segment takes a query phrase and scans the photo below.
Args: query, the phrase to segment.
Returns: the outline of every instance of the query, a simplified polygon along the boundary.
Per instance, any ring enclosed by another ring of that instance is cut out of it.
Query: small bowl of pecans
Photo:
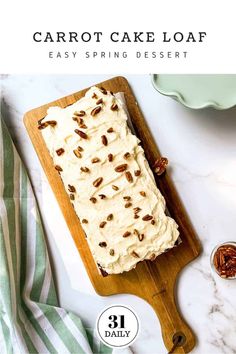
[[[212,269],[222,278],[225,279],[230,279],[228,280],[236,279],[236,242],[230,241],[231,242],[226,242],[220,245],[217,245],[212,251],[210,260]]]

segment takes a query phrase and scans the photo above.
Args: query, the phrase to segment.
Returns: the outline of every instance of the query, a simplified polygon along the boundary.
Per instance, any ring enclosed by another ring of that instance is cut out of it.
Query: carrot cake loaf
[[[66,108],[50,107],[45,118],[38,125],[54,163],[55,168],[61,176],[66,191],[85,232],[91,251],[96,262],[102,270],[109,274],[121,273],[130,270],[135,267],[137,263],[144,260],[153,259],[168,249],[173,247],[179,236],[178,227],[175,221],[165,214],[165,201],[156,184],[152,173],[139,140],[130,130],[127,123],[128,118],[122,102],[104,88],[92,87],[87,92],[84,97]]]

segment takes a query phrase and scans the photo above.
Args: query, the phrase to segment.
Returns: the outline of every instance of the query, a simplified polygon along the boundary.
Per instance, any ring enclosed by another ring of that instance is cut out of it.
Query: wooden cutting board
[[[176,304],[175,293],[175,286],[178,273],[191,261],[200,254],[200,245],[192,226],[170,178],[168,173],[156,178],[157,184],[165,198],[170,215],[175,219],[179,226],[182,243],[177,247],[159,256],[154,262],[148,261],[139,263],[135,270],[118,275],[111,275],[104,277],[100,275],[89,248],[82,228],[66,193],[62,182],[57,172],[54,168],[53,163],[37,125],[38,120],[44,117],[48,108],[54,106],[66,107],[82,97],[88,89],[86,89],[27,112],[24,117],[24,123],[46,174],[52,189],[57,199],[70,231],[87,271],[91,281],[97,293],[103,296],[124,293],[136,295],[147,301],[154,309],[160,321],[163,339],[169,352],[173,346],[173,338],[178,336],[181,345],[175,349],[174,353],[186,353],[192,350],[195,344],[195,337],[192,331],[180,314]],[[129,113],[136,133],[140,139],[151,167],[160,155],[157,147],[147,126],[141,111],[126,79],[122,77],[116,77],[97,85],[115,92],[124,92]],[[156,118],[158,121],[158,110]]]

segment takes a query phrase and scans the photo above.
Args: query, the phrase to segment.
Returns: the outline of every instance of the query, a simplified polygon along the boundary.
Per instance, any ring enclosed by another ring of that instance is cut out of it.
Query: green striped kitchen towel
[[[0,350],[0,354],[55,353],[63,354],[98,353],[109,353],[113,351],[100,343],[95,345],[94,335],[88,336],[79,318],[72,313],[59,307],[56,294],[42,227],[34,195],[24,167],[14,146],[3,120],[0,119]]]

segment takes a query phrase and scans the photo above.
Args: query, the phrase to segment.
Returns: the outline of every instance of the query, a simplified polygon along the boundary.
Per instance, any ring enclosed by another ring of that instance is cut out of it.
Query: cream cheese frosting
[[[120,273],[131,270],[138,262],[149,259],[153,259],[168,249],[173,247],[179,236],[178,227],[175,221],[165,214],[165,200],[156,185],[153,174],[146,159],[139,140],[130,130],[127,123],[127,115],[123,103],[112,94],[104,89],[93,87],[87,91],[84,97],[66,108],[50,107],[47,112],[47,116],[40,122],[39,127],[56,168],[60,174],[72,204],[85,232],[90,249],[97,265],[109,274]]]

